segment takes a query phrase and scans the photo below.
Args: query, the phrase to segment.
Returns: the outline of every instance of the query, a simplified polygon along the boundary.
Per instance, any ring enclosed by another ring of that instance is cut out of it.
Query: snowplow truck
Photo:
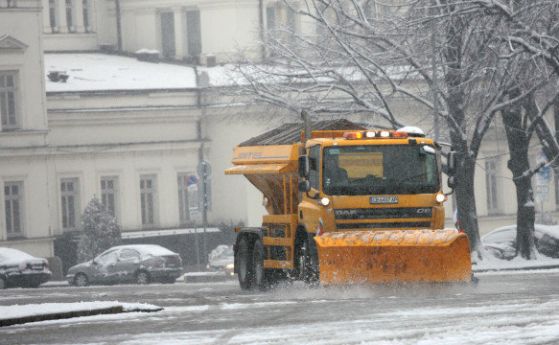
[[[234,149],[233,167],[226,170],[226,174],[242,174],[264,194],[263,203],[268,213],[259,227],[238,227],[234,251],[235,256],[234,267],[242,289],[263,288],[282,279],[299,279],[309,283],[319,282],[323,285],[336,285],[413,282],[469,282],[472,278],[469,242],[467,236],[454,229],[443,229],[445,216],[443,203],[446,199],[441,187],[441,156],[439,144],[421,134],[403,131],[369,130],[350,122],[337,120],[320,122],[312,126],[320,128],[305,136],[297,125],[288,124],[241,144]]]

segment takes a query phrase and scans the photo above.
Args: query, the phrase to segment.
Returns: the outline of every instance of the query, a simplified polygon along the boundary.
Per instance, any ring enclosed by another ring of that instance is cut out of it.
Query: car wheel
[[[136,283],[140,285],[144,285],[149,284],[150,280],[150,278],[149,274],[145,271],[139,271],[136,275]]]
[[[162,280],[162,283],[167,284],[173,284],[177,281],[176,280],[175,278],[166,278]]]
[[[42,284],[39,282],[32,282],[34,283],[30,283],[27,285],[31,288],[37,288]]]
[[[7,282],[5,278],[4,277],[0,277],[0,289],[6,289],[7,287]]]
[[[80,287],[86,286],[89,284],[88,277],[83,273],[78,273],[74,278],[74,285]]]

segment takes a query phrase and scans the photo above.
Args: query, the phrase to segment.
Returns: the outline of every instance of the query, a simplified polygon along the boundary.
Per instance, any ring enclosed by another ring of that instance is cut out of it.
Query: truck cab
[[[306,152],[299,159],[299,171],[300,177],[299,190],[303,193],[298,207],[299,222],[311,233],[345,230],[436,229],[444,227],[444,210],[443,203],[446,199],[441,190],[441,169],[440,148],[430,139],[409,135],[403,132],[385,131],[351,131],[345,132],[341,138],[317,138],[307,141],[305,146]]]

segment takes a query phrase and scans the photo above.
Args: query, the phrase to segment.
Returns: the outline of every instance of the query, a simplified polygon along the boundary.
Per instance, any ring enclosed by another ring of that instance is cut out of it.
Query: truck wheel
[[[249,244],[247,237],[242,237],[239,242],[238,247],[237,253],[238,273],[238,278],[241,289],[246,290],[250,289],[252,287],[254,274],[253,270],[252,257]]]
[[[255,241],[253,248],[253,253],[252,258],[254,277],[254,287],[262,290],[267,287],[266,280],[266,276],[264,268],[264,248],[262,243],[259,239]]]
[[[307,284],[315,284],[318,280],[318,273],[315,268],[316,266],[316,258],[312,258],[310,251],[309,237],[305,237],[300,243],[297,252],[297,257],[298,271],[299,275],[298,278],[303,281]]]

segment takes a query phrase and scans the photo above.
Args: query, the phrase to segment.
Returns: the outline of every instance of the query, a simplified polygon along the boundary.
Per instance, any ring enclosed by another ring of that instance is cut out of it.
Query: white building
[[[40,33],[42,29],[42,10],[40,2],[30,0],[17,2],[2,0],[0,4],[0,178],[2,189],[0,225],[3,231],[0,232],[0,245],[6,245],[28,250],[38,255],[49,257],[53,255],[52,238],[52,229],[49,222],[50,210],[37,195],[44,196],[48,194],[48,182],[43,152],[47,149],[47,136],[48,130],[44,79],[40,77],[43,73],[42,42]]]
[[[259,192],[240,176],[223,176],[223,170],[229,167],[233,146],[295,117],[269,106],[230,97],[221,91],[231,86],[226,67],[194,68],[189,65],[140,62],[131,57],[93,53],[99,50],[116,49],[120,42],[124,51],[132,53],[140,49],[157,50],[170,59],[207,63],[223,62],[235,55],[239,48],[257,60],[266,56],[257,43],[280,23],[301,31],[305,24],[290,16],[289,11],[274,1],[217,0],[207,1],[183,0],[150,1],[130,0],[35,0],[6,1],[0,0],[0,180],[3,187],[0,217],[0,246],[17,247],[39,256],[50,257],[63,251],[65,234],[73,234],[79,223],[79,216],[90,199],[96,195],[113,212],[129,238],[189,232],[200,224],[196,187],[197,165],[202,157],[212,164],[210,226],[239,224],[258,225],[263,209]],[[516,207],[511,176],[506,166],[508,158],[505,136],[485,141],[476,177],[476,190],[481,231],[486,232],[496,226],[515,223]],[[557,219],[558,192],[552,187],[543,208],[551,220]],[[430,125],[417,116],[408,118],[408,123],[429,129]],[[401,103],[398,108],[402,113],[417,114],[417,107]],[[452,208],[450,204],[447,210],[448,225],[452,226]],[[206,75],[210,88],[200,87]]]

